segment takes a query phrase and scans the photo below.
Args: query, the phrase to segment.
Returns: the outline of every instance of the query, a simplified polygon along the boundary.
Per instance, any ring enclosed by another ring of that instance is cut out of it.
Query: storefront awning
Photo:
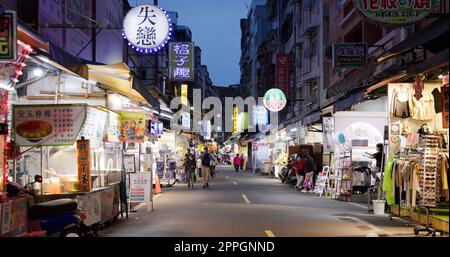
[[[449,57],[449,50],[448,48],[420,63],[410,67],[407,70],[408,78],[414,77],[416,75],[421,73],[425,73],[431,70],[432,70],[444,67],[448,67]]]
[[[146,99],[137,91],[133,89],[132,84],[132,78],[129,67],[123,63],[116,64],[106,65],[101,65],[87,64],[88,70],[88,80],[93,81],[100,83],[103,87],[143,103],[147,103]]]
[[[334,112],[347,110],[348,109],[353,105],[361,102],[365,100],[364,99],[366,88],[362,88],[342,99],[341,99],[334,104]]]
[[[319,111],[317,111],[312,113],[308,115],[307,115],[303,118],[302,125],[303,126],[307,126],[320,121],[321,119],[321,112]]]
[[[48,41],[41,37],[35,33],[32,32],[32,31],[21,24],[17,24],[17,39],[31,46],[32,48],[41,50],[42,51],[46,51],[44,52],[48,53],[50,48],[49,45]]]
[[[393,47],[380,56],[378,59],[380,62],[397,55],[402,53],[415,47],[423,45],[435,39],[444,34],[448,36],[449,24],[449,16],[437,22],[433,25],[427,27],[417,32],[412,36],[398,44]],[[445,47],[448,47],[448,42],[440,42],[445,44]]]
[[[328,99],[334,96],[338,96],[360,87],[363,82],[372,76],[375,71],[377,65],[376,65],[374,60],[371,60],[367,66],[360,68],[339,82],[327,89],[326,96]]]

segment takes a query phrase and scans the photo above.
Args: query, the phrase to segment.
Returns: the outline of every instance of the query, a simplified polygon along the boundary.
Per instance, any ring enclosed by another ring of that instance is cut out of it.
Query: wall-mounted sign
[[[169,75],[172,81],[192,81],[195,79],[194,68],[194,43],[190,42],[171,42],[169,45]],[[183,90],[183,84],[181,89]],[[187,84],[186,89],[187,91]],[[182,95],[183,97],[183,91]]]
[[[149,128],[149,134],[154,135],[162,135],[164,131],[163,124],[162,122],[156,121],[150,121]]]
[[[355,0],[355,4],[361,13],[370,20],[381,25],[392,26],[403,26],[416,23],[432,13],[433,9],[439,5],[440,0],[385,0],[381,1],[377,0]]]
[[[290,56],[287,54],[277,54],[276,61],[276,84],[278,88],[280,88],[284,89],[287,94],[289,93],[290,77]]]
[[[90,147],[89,140],[77,140],[77,161],[78,175],[79,191],[85,192],[89,192],[91,189],[91,182],[90,159]]]
[[[120,113],[120,142],[143,142],[144,140],[146,128],[145,127],[145,114],[141,113]]]
[[[268,123],[269,112],[268,111],[264,106],[259,105],[255,105],[254,107],[253,114],[253,124],[258,125],[267,125]]]
[[[86,118],[86,105],[66,105],[61,104],[57,105],[13,105],[13,125],[17,144],[21,146],[33,146],[35,145],[50,146],[73,145],[77,137]]]
[[[366,65],[368,60],[368,53],[367,49],[368,49],[367,43],[337,43],[333,45],[333,66],[336,68],[356,68],[361,67]]]
[[[282,110],[286,105],[287,104],[287,100],[286,96],[282,90],[276,88],[272,88],[267,91],[264,96],[263,101],[264,107],[268,110],[272,112],[278,112]]]
[[[190,129],[191,124],[190,123],[191,119],[190,117],[190,113],[186,112],[182,112],[182,126],[186,129]]]
[[[238,131],[238,108],[239,107],[235,106],[233,108],[233,133],[237,133]]]
[[[119,142],[120,136],[120,115],[117,113],[110,111],[109,111],[107,128],[106,135],[106,141],[109,142]]]
[[[122,35],[127,39],[132,48],[142,53],[152,53],[158,51],[167,44],[172,32],[172,28],[171,21],[168,14],[159,7],[152,5],[140,5],[131,9],[124,18],[123,31]]]
[[[135,155],[133,154],[127,154],[125,155],[124,156],[124,164],[125,172],[128,173],[135,173],[136,171]]]
[[[5,11],[0,17],[0,62],[6,61],[7,62],[12,61],[16,61],[17,54],[16,31],[16,13],[13,11]]]

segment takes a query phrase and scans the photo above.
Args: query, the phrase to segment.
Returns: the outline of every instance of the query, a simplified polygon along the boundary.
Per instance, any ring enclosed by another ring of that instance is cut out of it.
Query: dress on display
[[[413,119],[418,120],[424,121],[425,120],[432,120],[435,118],[436,112],[435,113],[434,99],[429,91],[422,91],[421,94],[423,95],[418,101],[416,97],[412,97],[411,106],[411,115]]]

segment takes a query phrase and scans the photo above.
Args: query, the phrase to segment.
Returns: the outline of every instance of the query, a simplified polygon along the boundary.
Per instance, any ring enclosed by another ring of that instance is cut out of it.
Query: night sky
[[[218,86],[227,86],[231,84],[238,84],[240,79],[239,58],[240,60],[240,40],[241,36],[240,25],[240,19],[246,17],[248,9],[245,4],[250,5],[251,0],[158,0],[159,6],[165,10],[178,12],[178,25],[190,26],[195,44],[201,47],[202,51],[202,64],[207,65],[213,83]],[[128,0],[133,7],[137,4],[153,4],[153,0]]]

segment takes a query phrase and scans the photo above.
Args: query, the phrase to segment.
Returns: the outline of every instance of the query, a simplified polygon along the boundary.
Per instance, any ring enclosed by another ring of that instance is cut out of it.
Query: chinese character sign
[[[5,11],[5,13],[0,16],[0,61],[16,61],[16,55],[17,57],[16,48],[17,44],[16,43],[16,16],[15,12],[9,11]]]
[[[287,54],[277,54],[276,63],[276,84],[278,88],[280,88],[284,89],[286,93],[289,93],[290,77],[290,56]]]
[[[119,130],[120,124],[120,115],[114,112],[110,111],[109,110],[108,122],[107,126],[106,139],[107,142],[119,142],[120,132],[120,128]]]
[[[89,140],[77,140],[77,160],[79,191],[85,192],[89,192],[91,189],[91,183],[90,160],[90,147]]]
[[[338,43],[333,45],[333,64],[335,68],[357,68],[366,65],[368,60],[367,43]]]
[[[32,146],[37,145],[48,146],[73,145],[77,137],[86,118],[86,105],[13,105],[13,127],[15,132],[16,142],[21,146]]]
[[[120,142],[143,142],[144,140],[146,128],[145,124],[145,114],[141,113],[120,113]]]
[[[194,43],[190,42],[175,42],[169,44],[169,73],[171,80],[176,81],[192,81],[195,79],[194,74]]]
[[[133,48],[137,48],[138,51],[147,53],[160,50],[168,41],[170,37],[172,28],[168,14],[157,6],[149,5],[141,5],[133,8],[126,14],[124,21],[124,30],[123,34]]]
[[[87,107],[87,116],[78,138],[82,136],[86,139],[88,139],[91,141],[90,145],[94,148],[100,148],[102,144],[105,131],[106,124],[108,117],[108,112],[98,109],[94,107]]]
[[[438,0],[386,0],[382,1],[368,0],[355,0],[355,4],[358,10],[367,18],[371,21],[382,25],[391,26],[404,26],[416,23],[432,13],[433,9],[439,5],[440,1]]]
[[[140,173],[136,173],[130,174],[130,184],[129,201],[132,202],[147,202],[147,203],[151,201],[152,195],[151,197],[152,181],[151,172],[142,172]]]

